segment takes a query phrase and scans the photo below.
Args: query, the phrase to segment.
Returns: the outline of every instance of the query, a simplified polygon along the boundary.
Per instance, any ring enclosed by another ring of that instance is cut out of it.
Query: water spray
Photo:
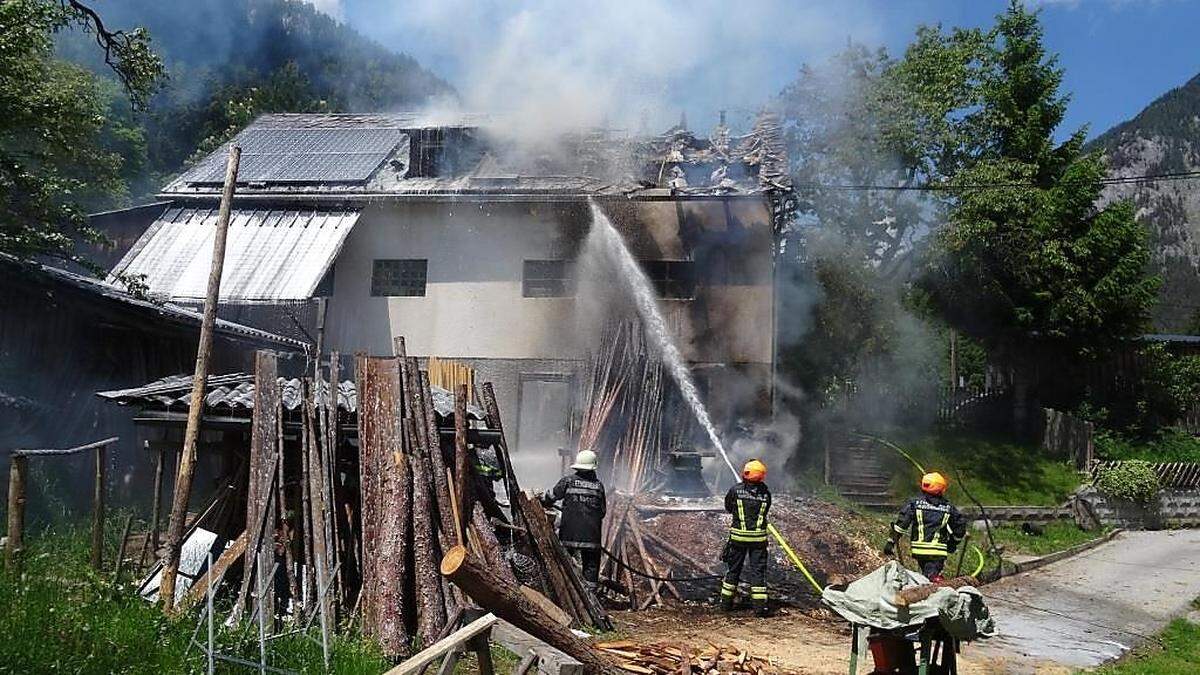
[[[595,202],[590,202],[593,224],[589,236],[589,244],[598,246],[608,260],[617,266],[620,276],[627,284],[638,314],[644,325],[651,342],[657,349],[683,397],[736,480],[740,476],[730,459],[703,402],[682,354],[672,338],[657,302],[653,286],[630,251],[621,235]]]

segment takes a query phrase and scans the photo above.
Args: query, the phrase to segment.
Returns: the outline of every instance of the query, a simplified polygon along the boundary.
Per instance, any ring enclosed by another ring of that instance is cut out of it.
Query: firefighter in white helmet
[[[597,457],[593,451],[583,450],[577,454],[571,468],[574,472],[560,479],[556,485],[542,496],[541,502],[549,507],[561,500],[562,515],[559,527],[559,537],[562,544],[581,564],[585,581],[593,586],[598,581],[601,557],[601,541],[602,523],[606,513],[606,496],[604,486],[596,475]]]

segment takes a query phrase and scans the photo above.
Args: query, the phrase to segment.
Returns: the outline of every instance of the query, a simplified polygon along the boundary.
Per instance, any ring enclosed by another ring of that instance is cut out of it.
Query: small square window
[[[371,288],[371,296],[423,297],[426,293],[427,269],[427,260],[423,259],[374,259]]]
[[[524,297],[532,298],[573,297],[575,293],[575,285],[571,265],[566,260],[524,260],[522,292]]]
[[[660,261],[642,261],[642,265],[648,277],[655,287],[661,297],[671,299],[691,299],[695,297],[696,282],[694,265],[693,261]]]

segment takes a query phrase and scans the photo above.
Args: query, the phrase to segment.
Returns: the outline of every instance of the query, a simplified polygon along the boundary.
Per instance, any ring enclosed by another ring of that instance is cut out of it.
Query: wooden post
[[[465,535],[473,509],[472,490],[472,469],[469,458],[467,446],[467,400],[468,394],[466,385],[458,385],[455,395],[455,469],[454,474],[458,514],[457,531],[465,536],[459,540],[460,545],[466,545]]]
[[[164,610],[170,612],[173,606],[177,573],[195,464],[196,449],[205,397],[205,391],[225,253],[227,235],[241,152],[241,148],[235,145],[230,148],[214,239],[211,265],[198,344],[196,363],[184,439],[172,502],[172,507],[167,536],[167,547],[161,579],[160,594]]]
[[[506,581],[485,564],[471,556],[464,546],[457,546],[447,553],[441,562],[441,572],[483,608],[581,662],[588,672],[601,673],[615,672],[618,666],[608,657],[584,642],[526,598],[514,585]]]
[[[122,531],[122,535],[118,549],[117,556],[115,562],[115,568],[113,580],[113,585],[115,589],[120,583],[120,579],[124,564],[127,543],[132,525],[133,516],[131,513],[127,518]]]
[[[957,347],[957,331],[951,327],[949,333],[949,370],[951,391],[956,391],[958,388],[958,370]]]
[[[9,479],[7,525],[7,545],[5,551],[5,564],[8,569],[13,569],[17,563],[23,548],[23,529],[25,517],[27,461],[26,457],[14,454],[10,458],[10,470]]]
[[[95,467],[93,498],[91,557],[91,563],[94,569],[100,570],[102,565],[105,515],[106,450],[106,446],[100,446],[94,449]]]
[[[161,443],[150,443],[150,447],[156,451],[156,462],[153,492],[153,504],[150,530],[148,539],[150,550],[157,556],[159,545],[162,493],[164,470],[166,454],[165,445]],[[146,547],[144,543],[142,559],[144,560]]]

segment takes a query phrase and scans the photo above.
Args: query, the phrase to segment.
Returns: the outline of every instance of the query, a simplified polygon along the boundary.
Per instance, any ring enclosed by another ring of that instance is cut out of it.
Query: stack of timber
[[[771,658],[752,654],[746,650],[733,647],[721,647],[713,645],[699,650],[683,646],[664,644],[641,645],[627,641],[598,643],[596,649],[616,658],[622,671],[647,675],[733,674],[756,675],[782,675],[794,672],[776,665]]]
[[[596,451],[601,460],[602,478],[606,483],[622,491],[633,493],[653,491],[661,481],[665,462],[670,451],[679,448],[693,449],[696,430],[694,419],[684,408],[682,400],[666,373],[661,358],[649,348],[640,321],[611,322],[606,328],[598,350],[589,359],[590,376],[585,379],[581,410],[583,414],[578,435],[578,449]]]
[[[695,598],[695,588],[692,594],[679,590],[682,582],[666,581],[662,579],[675,578],[699,580],[698,590],[704,595],[711,589],[713,582],[704,578],[715,576],[716,572],[679,547],[641,526],[641,518],[632,499],[625,496],[618,496],[612,500],[602,537],[605,549],[612,552],[616,559],[606,556],[601,567],[602,586],[617,602],[626,601],[630,610],[641,610],[653,605],[664,605],[672,598],[678,601]],[[635,574],[633,570],[646,573],[659,579],[652,579],[640,574]]]

